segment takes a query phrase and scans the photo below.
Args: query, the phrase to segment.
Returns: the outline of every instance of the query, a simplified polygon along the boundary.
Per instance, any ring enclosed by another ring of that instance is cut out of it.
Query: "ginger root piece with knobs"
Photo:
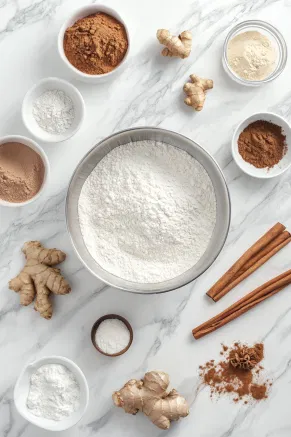
[[[157,38],[161,44],[166,46],[161,53],[163,56],[178,57],[183,59],[189,56],[191,51],[192,43],[192,35],[190,31],[185,31],[181,33],[178,37],[172,35],[168,30],[164,29],[159,29],[157,32]]]
[[[42,246],[40,242],[36,241],[25,242],[22,250],[26,258],[26,262],[25,266],[19,274],[9,282],[9,288],[20,294],[20,301],[21,305],[27,306],[35,300],[35,310],[38,311],[43,318],[48,319],[52,318],[52,304],[49,297],[50,293],[59,294],[68,294],[71,290],[70,285],[62,276],[59,269],[51,267],[64,261],[66,257],[65,253],[57,249],[47,249]]]
[[[190,75],[191,83],[186,83],[183,89],[187,96],[184,100],[185,104],[192,107],[197,111],[202,111],[206,97],[206,91],[213,88],[213,81],[209,79],[204,79],[199,77],[195,75]]]
[[[189,408],[185,399],[175,390],[167,391],[169,384],[169,375],[160,371],[152,371],[145,374],[144,379],[140,380],[131,379],[121,389],[113,394],[113,400],[115,405],[123,408],[125,412],[134,415],[141,411],[158,427],[165,430],[170,427],[170,422],[178,420],[179,418],[186,417],[189,413]]]

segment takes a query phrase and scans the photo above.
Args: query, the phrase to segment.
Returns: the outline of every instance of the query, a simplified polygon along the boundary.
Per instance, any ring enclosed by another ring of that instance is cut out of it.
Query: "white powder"
[[[33,115],[39,126],[47,132],[54,134],[60,134],[66,131],[71,125],[75,116],[73,103],[70,97],[60,90],[48,90],[35,100],[33,107]]]
[[[58,421],[70,415],[79,408],[80,400],[80,387],[74,375],[65,366],[58,364],[49,364],[39,367],[36,372],[32,374],[30,382],[30,388],[27,400],[27,406],[31,413],[36,416],[57,421]]]
[[[235,73],[240,77],[249,80],[262,80],[269,76],[274,71],[276,64],[276,59],[277,57],[275,48],[269,39],[264,35],[257,31],[246,31],[248,32],[241,33],[237,35],[229,42],[227,50],[227,58],[230,66]]]
[[[91,173],[83,185],[79,199],[79,219],[84,241],[92,257],[106,270],[122,278],[139,283],[155,283],[173,278],[194,266],[204,253],[210,240],[216,221],[216,201],[212,182],[202,165],[187,153],[177,148],[160,142],[148,141],[140,141],[117,147],[104,157]]]
[[[129,331],[127,327],[121,320],[117,319],[107,319],[100,323],[95,335],[95,339],[96,343],[101,350],[106,353],[110,354],[114,354],[118,353],[123,350],[128,346],[130,339],[130,335]]]

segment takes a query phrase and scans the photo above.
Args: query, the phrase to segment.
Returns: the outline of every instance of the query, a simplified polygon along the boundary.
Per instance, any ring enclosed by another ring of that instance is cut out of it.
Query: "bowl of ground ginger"
[[[111,8],[101,5],[96,5],[92,4],[81,8],[75,11],[66,21],[61,28],[58,37],[58,50],[61,58],[69,70],[74,73],[76,78],[86,82],[93,83],[103,82],[117,75],[123,68],[128,57],[130,44],[128,28],[119,14]]]

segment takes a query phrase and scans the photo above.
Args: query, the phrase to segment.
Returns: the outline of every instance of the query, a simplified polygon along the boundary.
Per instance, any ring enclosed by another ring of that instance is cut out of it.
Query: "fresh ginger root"
[[[179,57],[183,59],[189,56],[191,51],[192,43],[192,35],[190,31],[185,31],[181,33],[178,37],[172,35],[168,30],[164,29],[159,29],[157,32],[157,38],[161,44],[166,46],[161,52],[162,56]]]
[[[184,100],[185,104],[193,107],[197,111],[202,111],[206,97],[205,91],[213,88],[213,81],[209,79],[203,79],[195,75],[190,75],[191,83],[186,83],[183,89],[187,96]]]
[[[50,293],[59,294],[68,294],[71,290],[70,285],[62,276],[59,269],[50,267],[60,263],[64,261],[66,257],[65,253],[57,249],[47,249],[42,246],[40,242],[36,241],[25,242],[22,251],[27,259],[25,266],[19,274],[9,282],[9,288],[20,294],[20,301],[21,305],[27,306],[35,300],[35,310],[39,312],[42,317],[49,320],[52,316],[52,304],[49,298]]]
[[[170,427],[170,422],[177,420],[182,417],[186,417],[189,413],[189,408],[185,399],[175,390],[167,391],[169,384],[169,375],[160,371],[151,371],[146,373],[143,380],[130,380],[124,385],[122,389],[114,393],[112,397],[115,405],[123,408],[126,413],[135,414],[140,410],[158,427],[165,430]]]

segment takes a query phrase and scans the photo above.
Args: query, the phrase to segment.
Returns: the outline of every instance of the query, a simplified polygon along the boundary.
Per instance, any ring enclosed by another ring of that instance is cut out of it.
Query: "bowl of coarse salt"
[[[111,357],[116,357],[122,355],[127,352],[131,345],[133,340],[133,331],[131,325],[124,317],[114,314],[109,314],[99,318],[94,324],[91,331],[91,341],[96,350],[102,354]]]
[[[70,428],[80,421],[86,411],[89,401],[89,390],[87,381],[81,369],[70,359],[60,356],[48,356],[37,360],[25,366],[18,377],[14,390],[14,402],[17,409],[21,416],[31,423],[41,428],[51,431],[63,431]]]
[[[40,140],[47,142],[54,143],[64,141],[75,135],[82,125],[85,115],[85,104],[82,96],[77,88],[65,80],[53,77],[42,79],[42,80],[33,86],[25,95],[22,106],[22,117],[24,124],[31,134]]]
[[[144,127],[130,129],[114,134],[98,143],[81,161],[74,172],[69,186],[66,205],[66,214],[68,230],[74,247],[80,259],[91,273],[106,283],[120,289],[136,293],[159,293],[177,289],[192,281],[208,269],[220,252],[225,242],[228,232],[230,220],[230,202],[227,185],[221,170],[211,155],[195,142],[177,133],[157,128]]]

